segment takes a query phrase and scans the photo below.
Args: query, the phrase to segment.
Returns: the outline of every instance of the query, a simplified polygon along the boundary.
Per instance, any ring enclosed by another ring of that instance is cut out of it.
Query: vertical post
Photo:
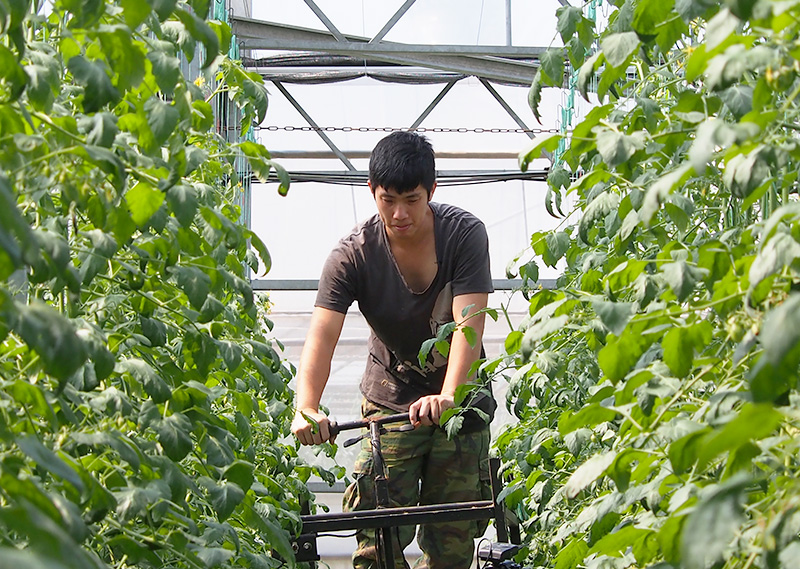
[[[378,421],[371,421],[370,426],[370,440],[372,449],[374,482],[377,508],[385,508],[390,506],[390,501],[388,487],[388,475],[382,455],[380,438],[383,427]],[[389,526],[376,528],[375,533],[379,566],[388,569],[395,569],[393,545],[392,540],[393,528]]]
[[[505,4],[506,6],[506,45],[510,46],[514,44],[512,44],[512,35],[511,12],[511,0],[506,0]]]
[[[502,488],[502,484],[498,476],[499,466],[500,462],[498,458],[490,458],[490,478],[494,505],[495,517],[495,523],[497,538],[498,542],[504,543],[508,543],[509,537],[505,517],[505,511],[502,502],[498,502],[498,498]]]

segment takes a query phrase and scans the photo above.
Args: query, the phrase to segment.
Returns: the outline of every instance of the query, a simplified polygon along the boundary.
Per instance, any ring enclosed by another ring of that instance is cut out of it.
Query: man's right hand
[[[296,411],[291,427],[291,430],[300,443],[304,445],[311,445],[320,444],[330,441],[332,444],[335,440],[335,435],[331,437],[330,426],[330,422],[327,416],[316,410],[310,409],[302,409]],[[306,416],[317,423],[307,420],[305,416]]]

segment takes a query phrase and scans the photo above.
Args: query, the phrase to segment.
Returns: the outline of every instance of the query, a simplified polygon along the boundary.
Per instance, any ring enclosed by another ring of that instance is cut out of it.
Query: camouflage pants
[[[449,441],[443,429],[432,427],[419,427],[415,431],[385,434],[381,438],[382,450],[388,473],[389,495],[393,506],[423,505],[491,499],[488,462],[489,432],[488,427],[476,433],[458,435]],[[474,538],[481,536],[487,527],[487,521],[466,521],[420,525],[417,541],[423,554],[414,565],[414,569],[469,569],[474,550]],[[364,439],[354,469],[354,481],[345,491],[343,507],[345,511],[372,509],[376,507],[370,440]],[[353,564],[356,569],[375,568],[377,556],[375,530],[364,530],[357,533],[358,549],[353,555]],[[408,567],[401,552],[413,541],[415,526],[404,526],[392,530],[392,542],[397,569]],[[363,416],[388,415],[397,412],[365,401],[362,406]]]

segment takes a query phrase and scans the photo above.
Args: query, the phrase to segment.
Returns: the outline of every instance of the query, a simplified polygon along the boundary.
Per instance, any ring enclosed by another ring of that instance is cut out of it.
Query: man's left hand
[[[422,397],[409,406],[409,418],[412,424],[416,427],[420,425],[429,426],[439,425],[442,416],[446,410],[455,407],[454,398],[452,395],[438,394],[440,395],[431,395]]]

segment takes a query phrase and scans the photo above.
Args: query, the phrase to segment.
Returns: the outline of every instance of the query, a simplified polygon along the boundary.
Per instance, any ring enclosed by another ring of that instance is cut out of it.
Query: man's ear
[[[428,201],[430,202],[432,199],[438,183],[434,182],[430,191],[428,195]]]
[[[369,180],[368,179],[367,184],[368,186],[373,196],[374,196],[375,192],[375,188],[373,186],[371,181]]]

